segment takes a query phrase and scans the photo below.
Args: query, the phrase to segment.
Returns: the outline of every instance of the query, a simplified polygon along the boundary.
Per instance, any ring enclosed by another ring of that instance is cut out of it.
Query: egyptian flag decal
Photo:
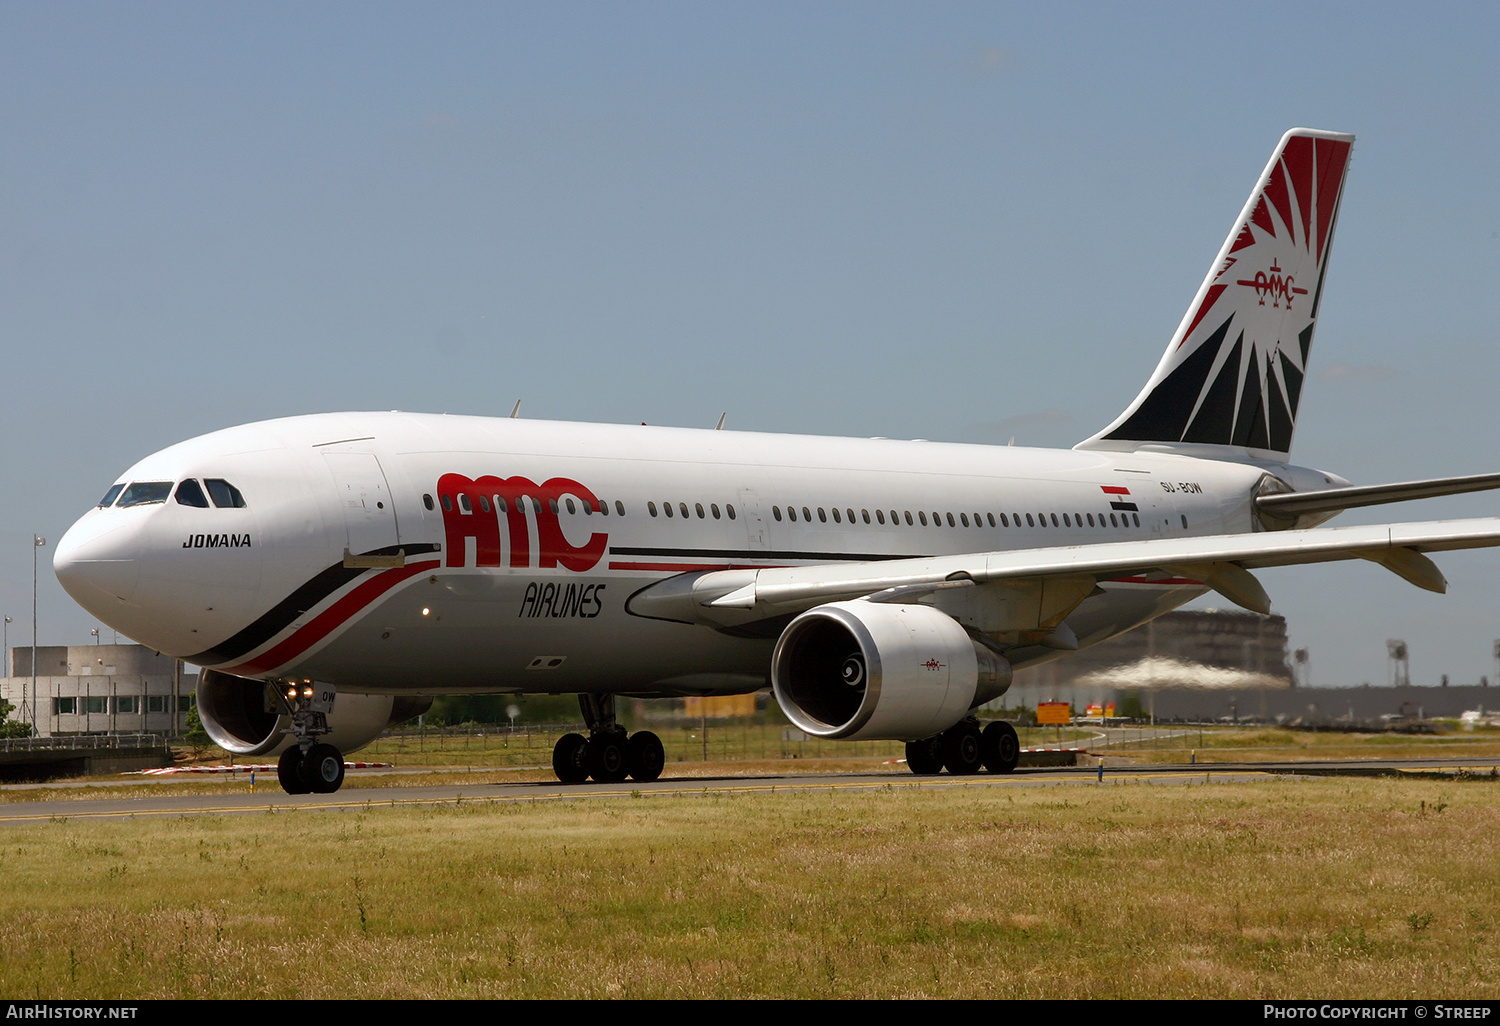
[[[1138,505],[1129,499],[1130,492],[1128,488],[1120,486],[1101,486],[1101,490],[1111,499],[1110,508],[1116,511],[1123,511],[1138,512]]]

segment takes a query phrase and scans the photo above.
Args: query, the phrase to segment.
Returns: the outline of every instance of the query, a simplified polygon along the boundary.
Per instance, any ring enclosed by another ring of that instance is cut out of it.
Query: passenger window
[[[726,504],[726,511],[730,520],[735,520],[736,516],[735,509],[732,504]]]
[[[787,512],[789,521],[796,522],[798,518],[796,508],[789,506]]]
[[[954,515],[950,511],[945,515],[950,528],[956,526]],[[963,526],[967,526],[967,520]]]
[[[424,493],[423,498],[424,507],[429,511],[434,511],[434,501],[430,493]]]
[[[206,479],[204,483],[215,506],[221,508],[244,508],[246,504],[242,495],[236,487],[222,479]]]
[[[210,505],[201,487],[195,479],[185,479],[176,489],[175,498],[178,504],[198,508],[206,508]]]
[[[802,515],[804,520],[810,523],[812,519],[811,514],[808,507],[802,507]]]
[[[711,503],[709,508],[714,519],[721,519],[720,509],[716,503]]]
[[[106,508],[112,505],[115,500],[124,489],[125,485],[121,483],[112,486],[98,504],[99,508]]]
[[[481,495],[479,498],[479,502],[480,508],[483,512],[487,513],[491,512],[490,503],[488,497]]]
[[[576,509],[573,498],[566,498],[565,502],[568,514],[576,514]]]
[[[695,511],[698,518],[702,520],[705,516],[704,508],[701,503],[695,503]]]
[[[453,506],[451,496],[444,494],[440,496],[440,500],[443,510],[450,513],[453,509]]]
[[[674,514],[673,508],[671,502],[663,502],[663,511],[668,518],[672,518]]]
[[[625,510],[622,501],[616,499],[615,506],[617,515],[621,516],[625,516]]]
[[[143,483],[132,483],[126,487],[118,502],[120,508],[139,505],[165,502],[171,493],[173,486],[172,482],[145,482]]]
[[[868,509],[862,509],[861,512],[863,522],[867,525],[871,523],[871,517]]]
[[[827,516],[824,509],[821,507],[817,509],[819,521],[825,523],[827,522]]]
[[[782,514],[779,506],[773,506],[773,517],[775,521],[780,522],[782,521]]]
[[[925,511],[918,511],[918,519],[921,525],[925,527],[928,523]]]
[[[472,513],[471,501],[469,497],[466,493],[459,493],[458,500],[460,509],[463,513],[468,514]]]
[[[648,511],[650,516],[654,518],[658,515],[657,508],[654,501],[648,501]]]

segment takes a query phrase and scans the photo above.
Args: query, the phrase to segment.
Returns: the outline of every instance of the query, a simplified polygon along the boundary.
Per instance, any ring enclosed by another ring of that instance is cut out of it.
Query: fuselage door
[[[354,452],[324,452],[324,456],[336,482],[338,501],[343,515],[349,554],[358,555],[398,545],[398,527],[394,508],[382,469],[375,454]]]
[[[753,489],[740,489],[738,496],[747,532],[748,548],[754,551],[769,550],[770,546],[765,523],[761,515],[758,497]]]

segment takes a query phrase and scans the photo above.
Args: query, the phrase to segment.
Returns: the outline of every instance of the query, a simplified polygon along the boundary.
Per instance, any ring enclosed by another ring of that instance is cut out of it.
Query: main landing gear
[[[301,682],[270,686],[279,712],[290,717],[296,743],[281,754],[277,769],[278,782],[287,794],[334,793],[341,787],[346,774],[343,754],[335,746],[316,740],[330,731],[327,718],[336,696],[332,685]]]
[[[641,782],[655,781],[660,775],[665,765],[664,747],[656,735],[648,730],[629,734],[616,721],[613,694],[579,694],[579,704],[590,733],[587,738],[577,733],[566,734],[554,745],[553,768],[558,779],[565,783],[580,783],[590,778],[602,783],[619,783],[629,777]]]
[[[919,775],[937,774],[945,768],[953,775],[970,775],[986,770],[993,773],[1011,773],[1018,765],[1020,750],[1019,739],[1013,726],[1005,721],[991,721],[982,730],[976,718],[968,717],[948,730],[933,737],[906,743],[907,763],[912,772]]]

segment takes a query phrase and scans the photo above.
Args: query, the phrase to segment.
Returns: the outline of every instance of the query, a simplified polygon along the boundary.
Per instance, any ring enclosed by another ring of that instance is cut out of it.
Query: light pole
[[[46,545],[46,538],[34,534],[33,561],[33,641],[31,659],[32,680],[31,693],[31,714],[32,736],[37,736],[38,730],[36,705],[37,697],[37,571],[37,550]]]
[[[4,618],[3,638],[4,644],[4,649],[3,656],[5,660],[5,677],[11,677],[13,670],[11,663],[8,642],[8,627],[12,620],[7,614]],[[1497,655],[1500,655],[1500,642],[1497,642]]]

